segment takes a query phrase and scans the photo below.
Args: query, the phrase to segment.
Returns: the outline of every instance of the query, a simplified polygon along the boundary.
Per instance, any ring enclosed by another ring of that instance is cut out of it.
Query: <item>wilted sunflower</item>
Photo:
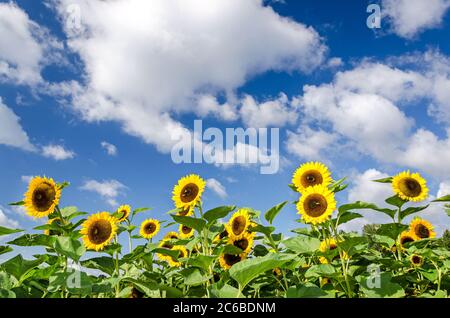
[[[326,239],[321,242],[319,249],[320,252],[325,253],[325,252],[334,250],[338,247],[337,245],[337,241],[333,238],[329,238],[331,239]],[[321,264],[328,264],[329,262],[327,258],[322,256],[319,260]],[[343,252],[343,259],[348,259],[348,254],[345,252]],[[340,256],[338,255],[334,258],[338,258]]]
[[[241,209],[236,212],[233,215],[226,226],[226,229],[230,237],[237,237],[243,234],[248,228],[250,224],[250,219],[249,215],[248,210],[244,209]]]
[[[410,258],[410,262],[411,262],[413,266],[418,267],[422,266],[424,262],[424,260],[422,256],[416,254],[412,254]]]
[[[194,206],[188,206],[183,208],[182,209],[181,207],[177,213],[178,216],[192,216],[194,213]]]
[[[57,230],[50,229],[46,229],[45,231],[44,229],[44,234],[47,235],[57,235],[61,234],[61,232]],[[61,220],[58,218],[48,219],[47,225],[51,225],[52,223],[56,223],[60,225],[61,225]]]
[[[152,219],[148,219],[143,222],[142,223],[140,229],[140,234],[143,238],[147,239],[151,239],[152,238],[159,232],[160,228],[160,224],[158,220]]]
[[[237,247],[241,249],[243,253],[249,253],[251,250],[253,246],[253,242],[255,234],[255,233],[244,232],[244,233],[239,236],[230,237],[228,243]]]
[[[311,223],[315,225],[320,224],[325,222],[329,219],[333,212],[336,208],[336,202],[335,198],[334,193],[330,191],[327,187],[323,186],[313,186],[304,190],[302,194],[300,199],[297,204],[297,208],[298,212],[306,223]]]
[[[414,242],[415,240],[415,238],[413,234],[409,231],[403,231],[400,235],[399,241],[400,245],[400,247],[404,248],[404,245],[407,243]]]
[[[41,218],[49,215],[54,212],[55,208],[59,203],[60,198],[61,194],[61,190],[59,186],[55,183],[53,179],[39,177],[35,177],[30,181],[29,185],[28,190],[25,194],[24,199],[24,203],[25,209],[30,216],[37,218]]]
[[[205,188],[206,184],[204,180],[197,175],[191,174],[180,179],[177,185],[175,185],[172,198],[177,208],[181,208],[186,209],[195,205],[201,200],[201,196]]]
[[[178,245],[179,246],[175,246],[170,250],[175,251],[179,251],[178,257],[179,259],[182,258],[188,257],[188,252],[186,248],[182,246]],[[182,263],[180,261],[173,258],[169,256],[168,258],[167,256],[167,261],[168,261],[170,266],[175,267],[180,267]]]
[[[189,227],[185,225],[180,224],[179,229],[180,236],[182,239],[186,239],[192,237],[194,234],[194,229]]]
[[[425,220],[416,217],[411,221],[410,226],[410,231],[412,236],[417,240],[429,238],[434,238],[436,235],[435,231],[433,230],[434,228],[431,223]]]
[[[123,205],[119,207],[116,212],[119,222],[122,222],[126,220],[129,216],[131,212],[131,207],[128,205]]]
[[[312,186],[319,185],[327,186],[332,183],[331,175],[329,170],[324,164],[317,162],[310,162],[302,165],[295,171],[293,175],[292,182],[296,188],[298,192],[303,192],[307,188]]]
[[[107,212],[101,212],[91,216],[82,224],[82,228],[80,232],[83,236],[83,242],[87,249],[92,249],[98,251],[103,250],[105,246],[107,246],[117,233],[117,224],[118,220],[112,216]]]
[[[402,172],[393,178],[392,182],[392,186],[393,190],[401,199],[409,201],[417,202],[425,200],[428,196],[429,191],[427,187],[426,180],[418,173],[411,173],[410,171]]]
[[[221,267],[226,270],[229,269],[235,264],[243,260],[248,256],[246,255],[248,254],[242,253],[238,255],[226,254],[222,254],[220,257],[219,262]]]

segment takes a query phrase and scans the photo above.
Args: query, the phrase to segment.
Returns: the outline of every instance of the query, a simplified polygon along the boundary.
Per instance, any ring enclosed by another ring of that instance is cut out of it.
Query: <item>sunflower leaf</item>
[[[0,246],[0,255],[13,251],[13,249],[9,246]]]
[[[340,215],[348,211],[355,210],[360,210],[367,209],[372,210],[383,213],[388,215],[392,218],[394,217],[397,211],[385,208],[380,208],[374,204],[360,201],[357,201],[357,202],[340,206],[338,210]]]
[[[432,201],[433,202],[450,202],[450,195],[446,195],[446,196],[441,197]]]
[[[289,201],[285,201],[273,207],[266,212],[264,216],[267,221],[271,224],[272,224],[273,220],[288,202]]]
[[[291,287],[287,290],[286,297],[289,298],[334,298],[333,292],[325,291],[315,285],[310,283],[305,283],[307,284],[300,286],[302,287]]]
[[[259,224],[257,226],[251,227],[252,228],[248,231],[261,233],[269,237],[270,237],[271,233],[275,231],[275,227],[271,226],[267,227]]]
[[[46,235],[40,234],[25,234],[7,243],[11,245],[22,246],[40,246],[53,247],[53,243],[55,239],[54,237]]]
[[[417,213],[426,209],[430,206],[428,205],[424,206],[418,207],[410,207],[402,211],[401,210],[400,217],[400,221],[404,219],[406,216]]]
[[[86,260],[82,261],[81,264],[82,266],[87,268],[99,270],[109,275],[113,274],[115,270],[115,264],[113,258],[104,256],[100,257],[99,257]]]
[[[344,224],[354,219],[360,218],[364,217],[362,215],[358,213],[350,212],[346,211],[346,212],[341,213],[337,219],[332,220],[333,224],[333,226],[336,226]]]
[[[290,189],[297,193],[298,193],[297,187],[293,184],[290,184],[288,185]]]
[[[402,199],[397,195],[395,195],[385,200],[385,202],[393,206],[395,206],[399,208],[401,208],[407,201]]]
[[[319,277],[333,277],[337,275],[337,273],[335,269],[332,265],[328,264],[321,264],[317,265],[313,265],[306,271],[305,276],[306,278]]]
[[[25,202],[23,201],[19,201],[17,202],[7,204],[10,206],[21,206],[25,205]]]
[[[24,230],[16,229],[12,229],[0,226],[0,236],[8,235],[11,234],[21,232]]]
[[[194,229],[200,232],[204,229],[206,225],[206,221],[202,219],[192,217],[182,216],[172,215],[172,217],[176,222]]]
[[[82,256],[86,251],[85,247],[84,246],[79,240],[76,240],[70,237],[66,237],[62,236],[60,237],[56,237],[54,244],[54,248],[58,253],[68,257],[72,259],[77,262]]]
[[[356,277],[362,291],[367,297],[372,298],[383,298],[387,297],[392,298],[399,298],[405,296],[405,292],[402,287],[398,284],[391,281],[392,277],[390,273],[385,272],[378,275],[370,276],[360,276]]]
[[[385,178],[374,180],[373,181],[373,182],[384,183],[392,183],[393,179],[392,177],[387,177],[389,178]]]
[[[312,253],[318,250],[318,249],[320,245],[320,240],[316,238],[310,237],[304,237],[296,236],[298,237],[294,237],[284,240],[283,243],[285,247],[299,254],[303,254]]]
[[[207,223],[211,223],[219,219],[225,218],[229,213],[236,209],[236,206],[222,206],[210,210],[204,213],[203,218],[209,222]]]
[[[151,210],[152,209],[148,207],[144,207],[142,208],[138,208],[132,211],[132,215],[133,217],[138,214],[143,212]]]

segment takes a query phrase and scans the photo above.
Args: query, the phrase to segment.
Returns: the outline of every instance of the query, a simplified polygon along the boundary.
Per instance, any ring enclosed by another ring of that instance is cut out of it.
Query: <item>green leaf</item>
[[[19,202],[10,203],[7,205],[14,206],[21,206],[25,205],[25,202],[23,201],[17,201]]]
[[[13,249],[9,246],[0,246],[0,255],[13,251]]]
[[[132,211],[132,215],[133,217],[138,214],[146,211],[151,210],[151,208],[145,207],[141,208],[139,208]]]
[[[401,208],[407,201],[402,199],[397,195],[394,196],[389,198],[384,201],[389,204],[398,207],[396,208]]]
[[[424,206],[418,207],[410,207],[402,211],[401,210],[400,216],[400,220],[403,220],[406,216],[420,212],[428,208],[430,206],[428,205]]]
[[[357,202],[349,204],[342,205],[338,210],[339,210],[339,214],[343,214],[345,212],[353,210],[368,209],[383,213],[388,215],[392,218],[394,217],[397,211],[385,208],[380,208],[374,204],[360,201],[357,201]]]
[[[51,292],[56,292],[63,289],[67,289],[71,294],[78,295],[90,295],[92,292],[93,282],[91,278],[84,272],[76,270],[70,270],[72,271],[60,272],[56,273],[49,278],[49,283],[48,290]]]
[[[297,193],[298,193],[298,191],[295,185],[294,184],[290,184],[288,185],[290,189]]]
[[[172,215],[172,217],[176,222],[184,225],[194,229],[200,232],[204,229],[206,225],[206,221],[202,219],[192,217]]]
[[[78,240],[74,239],[70,237],[56,237],[54,244],[54,247],[56,251],[60,254],[68,257],[72,259],[77,262],[86,251],[86,250],[83,244]]]
[[[225,217],[231,212],[236,209],[236,206],[222,206],[210,210],[204,213],[203,218],[209,222],[207,223],[211,223],[217,220]]]
[[[0,299],[3,298],[16,298],[16,294],[13,291],[5,289],[0,288]]]
[[[53,236],[50,236],[42,234],[25,234],[7,243],[11,245],[24,246],[40,246],[53,247],[53,243],[55,239]]]
[[[298,237],[294,237],[284,240],[283,243],[286,247],[287,248],[299,254],[308,253],[312,253],[316,252],[319,248],[321,243],[319,239],[311,237],[306,237],[296,236]]]
[[[24,230],[16,229],[11,229],[4,227],[0,226],[0,236],[8,235],[11,234],[21,232]]]
[[[84,267],[99,270],[107,274],[111,275],[113,274],[115,270],[115,266],[114,259],[110,257],[102,256],[103,257],[99,257],[86,260],[81,262],[81,265]]]
[[[374,275],[373,277],[369,276],[358,276],[357,281],[359,282],[361,291],[369,298],[399,298],[405,296],[405,292],[399,284],[391,282],[391,274],[385,272],[378,275],[380,276]]]
[[[373,182],[384,183],[392,183],[393,179],[392,177],[387,177],[389,178],[385,178],[374,180],[373,181]]]
[[[273,270],[274,268],[279,267],[295,258],[295,255],[291,254],[277,254],[271,253],[263,257],[260,257],[249,259],[244,260],[232,266],[229,271],[231,277],[238,282],[241,290],[251,281],[263,273],[269,270]]]
[[[308,283],[298,288],[296,287],[290,287],[287,291],[286,297],[289,298],[334,298],[334,294],[323,290],[315,285],[310,283]]]
[[[233,245],[227,245],[221,248],[223,249],[220,250],[220,254],[224,254],[237,255],[241,254],[243,251],[239,248]]]
[[[343,224],[344,224],[354,219],[360,218],[364,217],[361,214],[352,212],[345,211],[339,215],[339,217],[334,220],[333,221],[333,225],[337,226]],[[336,223],[337,221],[337,225]]]
[[[216,258],[215,256],[199,255],[195,255],[197,256],[192,256],[188,259],[187,264],[188,265],[193,267],[197,267],[203,269],[206,273],[212,264]]]
[[[211,291],[214,297],[219,298],[236,298],[240,293],[238,289],[234,287],[227,284],[226,284],[221,287],[222,288],[216,289],[213,288]]]
[[[0,265],[0,267],[20,281],[22,276],[27,274],[27,272],[37,267],[44,262],[49,257],[43,254],[39,259],[31,260],[27,260],[23,259],[22,255],[19,254]]]
[[[344,190],[348,187],[348,184],[343,184],[343,183],[346,179],[347,178],[343,178],[335,182],[330,185],[329,186],[330,191],[336,193],[340,192]]]
[[[324,277],[332,277],[336,276],[337,273],[335,269],[332,265],[328,264],[320,264],[318,265],[313,265],[306,271],[305,276],[306,278],[310,278],[315,277],[313,278]]]
[[[450,195],[445,195],[447,196],[444,196],[432,201],[433,202],[450,202]]]
[[[251,227],[250,231],[252,232],[256,232],[261,233],[267,236],[267,237],[271,237],[270,236],[273,231],[275,231],[275,227],[271,226],[267,227],[259,224],[257,226],[253,227]]]
[[[379,235],[382,235],[390,237],[392,239],[396,240],[401,233],[402,232],[408,229],[408,226],[406,225],[395,223],[389,223],[387,224],[381,224],[378,229],[376,233]]]
[[[198,269],[194,268],[188,268],[183,270],[182,269],[181,273],[184,277],[184,283],[188,286],[196,286],[201,285],[207,282],[211,277],[210,275],[206,275],[202,273]]]
[[[271,225],[274,219],[282,209],[288,202],[289,201],[285,201],[273,207],[266,212],[264,216],[267,221],[268,221]]]
[[[69,206],[60,209],[61,213],[64,218],[68,218],[73,214],[78,212],[78,208],[74,206]]]

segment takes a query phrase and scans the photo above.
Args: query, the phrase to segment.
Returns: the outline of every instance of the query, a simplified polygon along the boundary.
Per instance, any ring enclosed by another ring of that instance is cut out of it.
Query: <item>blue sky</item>
[[[153,208],[152,212],[141,215],[137,222],[149,217],[167,219],[166,212],[172,209],[171,192],[179,177],[195,172],[211,182],[203,198],[206,208],[231,204],[264,211],[283,201],[298,199],[287,186],[296,167],[305,161],[318,160],[329,164],[335,179],[349,175],[350,190],[338,197],[341,203],[349,199],[370,200],[381,203],[390,190],[386,185],[371,184],[370,180],[407,169],[421,172],[428,180],[433,197],[450,191],[450,142],[447,133],[450,121],[450,28],[449,1],[443,0],[423,1],[345,1],[345,5],[337,1],[250,1],[245,5],[240,1],[193,2],[183,5],[178,1],[115,1],[0,1],[0,190],[0,224],[29,229],[39,224],[6,204],[22,199],[28,176],[47,175],[58,181],[69,181],[72,185],[63,192],[62,205],[75,205],[81,210],[91,212],[110,211],[120,204]],[[260,175],[258,166],[221,167],[205,164],[174,164],[170,156],[169,127],[192,129],[194,119],[203,119],[203,126],[222,128],[261,126],[280,128],[281,170],[273,175]],[[297,227],[295,206],[288,205],[275,223],[284,232]],[[380,4],[382,11],[381,28],[374,30],[366,26],[367,6],[372,3]],[[441,207],[435,207],[424,216],[435,222],[442,231],[449,223]],[[383,221],[369,213],[365,219],[348,226],[354,230],[367,222]],[[85,189],[94,182],[101,183],[101,193]],[[110,155],[101,142],[114,145],[116,153]]]

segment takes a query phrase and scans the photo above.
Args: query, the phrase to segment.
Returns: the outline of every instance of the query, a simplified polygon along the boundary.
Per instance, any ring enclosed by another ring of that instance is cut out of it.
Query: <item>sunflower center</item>
[[[180,217],[181,216],[185,216],[189,213],[190,209],[190,207],[188,207],[179,212]]]
[[[416,255],[415,254],[412,258],[413,263],[416,264],[420,264],[421,260],[422,259],[418,256]]]
[[[323,179],[322,174],[315,170],[309,170],[311,171],[307,171],[303,174],[301,178],[301,182],[304,187],[308,187],[321,184],[323,183]]]
[[[167,241],[166,241],[160,246],[163,248],[170,249],[174,246],[172,244]]]
[[[126,218],[127,214],[127,211],[125,210],[121,210],[120,212],[119,210],[120,217],[119,215],[119,220],[121,220],[125,218]]]
[[[226,237],[228,237],[228,233],[227,230],[224,230],[224,231],[220,233],[219,238],[222,239]]]
[[[400,245],[403,245],[407,243],[413,242],[414,241],[413,238],[412,238],[408,236],[402,238],[400,243],[402,244]]]
[[[240,239],[235,241],[234,243],[234,247],[235,246],[239,248],[244,251],[248,248],[249,244],[249,241],[248,240],[244,238],[245,239]]]
[[[56,190],[51,184],[45,183],[41,183],[43,184],[38,185],[34,191],[32,197],[32,201],[35,208],[37,211],[42,212],[47,211],[52,205],[53,204],[56,197]]]
[[[146,224],[144,228],[144,232],[147,234],[151,234],[155,232],[156,228],[156,226],[153,222],[149,222],[151,223]]]
[[[225,254],[224,257],[224,259],[226,263],[228,266],[232,266],[237,263],[241,261],[241,257],[239,255]]]
[[[422,187],[418,181],[412,178],[406,178],[400,183],[399,187],[401,191],[405,194],[410,197],[416,197],[420,195],[422,191]]]
[[[182,228],[183,235],[184,234],[189,234],[192,230],[193,229],[187,226],[183,225]]]
[[[418,224],[415,230],[416,235],[423,239],[425,238],[429,238],[430,234],[430,233],[429,229],[425,226],[421,224]]]
[[[304,209],[307,214],[312,217],[318,217],[322,215],[326,212],[328,205],[327,201],[325,197],[319,194],[311,194],[305,199],[304,204]]]
[[[234,218],[232,224],[232,230],[235,235],[239,235],[245,230],[246,226],[246,218],[243,216],[241,215]]]
[[[181,193],[180,198],[183,203],[188,203],[193,201],[197,196],[199,192],[199,188],[196,184],[192,183],[190,183],[183,187],[183,188],[181,191]]]
[[[90,241],[95,244],[101,244],[108,240],[110,237],[112,232],[112,228],[111,223],[105,220],[97,220],[89,227],[88,232],[88,236]]]

